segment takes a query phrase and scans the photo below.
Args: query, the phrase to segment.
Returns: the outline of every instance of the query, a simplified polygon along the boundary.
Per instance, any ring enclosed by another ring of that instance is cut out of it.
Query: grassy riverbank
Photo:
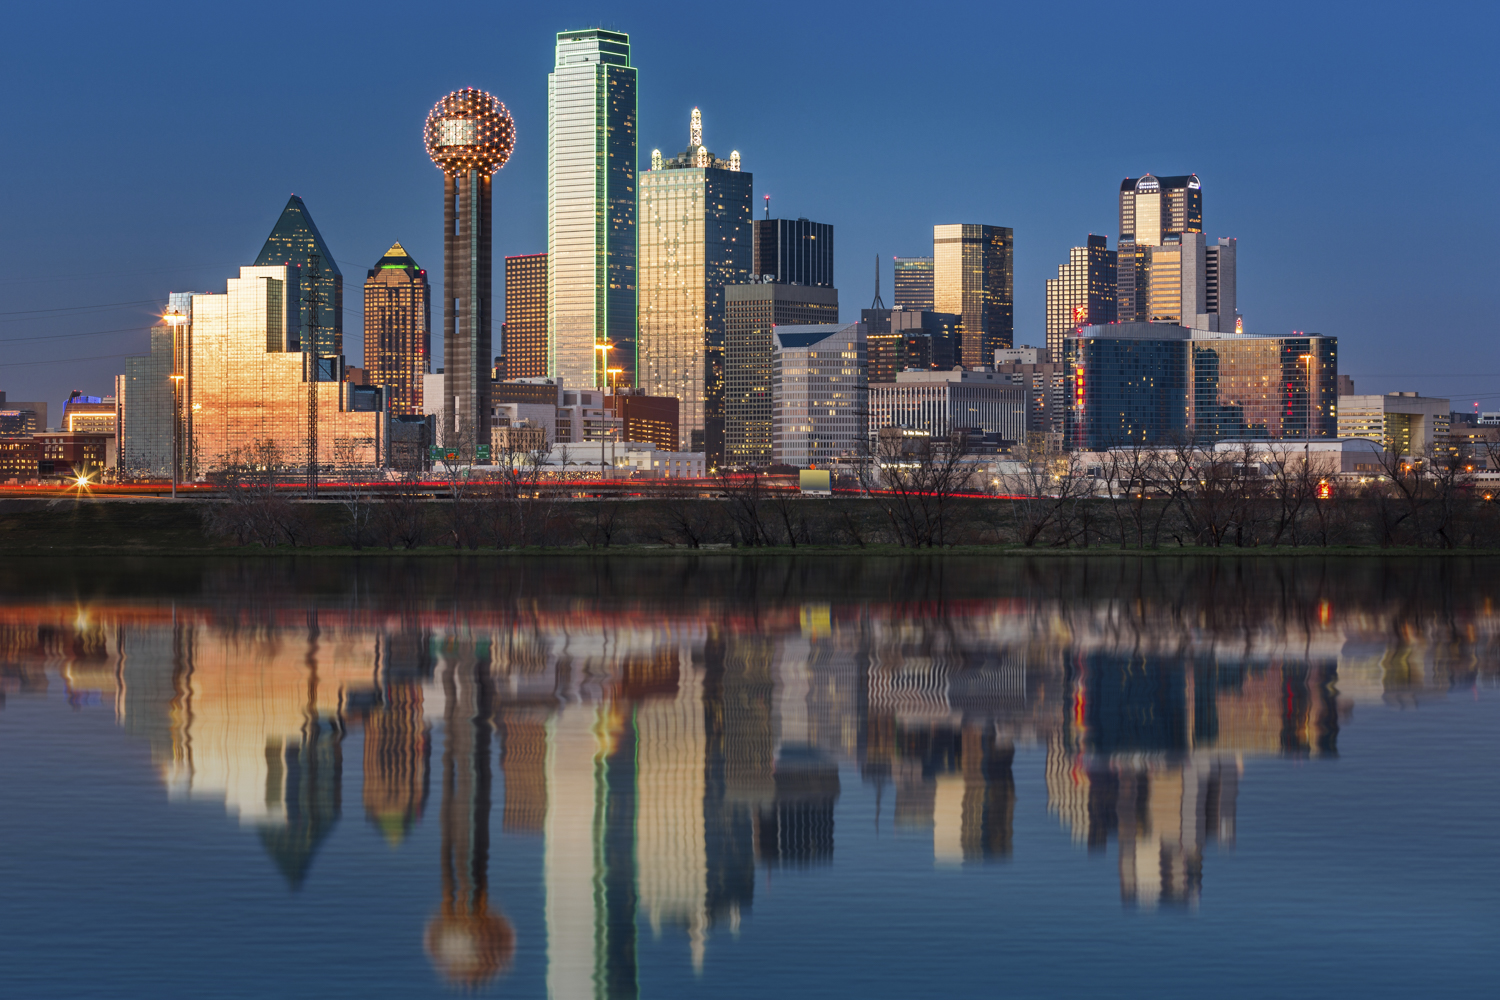
[[[455,546],[449,507],[437,502],[422,507],[419,543],[408,547],[372,530],[358,549],[350,542],[350,511],[341,503],[297,504],[299,543],[250,544],[209,528],[211,505],[200,502],[63,500],[0,501],[0,555],[307,556],[319,557],[406,556],[441,558],[528,554],[556,557],[596,555],[647,558],[666,555],[806,556],[911,556],[915,551],[955,556],[1029,555],[1058,557],[1127,554],[1134,556],[1308,556],[1479,555],[1500,553],[1500,547],[1439,548],[1408,546],[1290,544],[1242,546],[1179,545],[1174,539],[1156,547],[1124,545],[1101,530],[1063,546],[1044,538],[1029,546],[1019,544],[1003,530],[1006,501],[966,503],[955,511],[947,545],[918,549],[893,543],[881,527],[882,514],[867,501],[798,500],[778,514],[793,531],[767,532],[762,544],[747,546],[720,501],[697,501],[671,505],[601,501],[556,505],[545,531],[529,545],[501,547],[476,526],[462,546]],[[604,515],[617,520],[605,530],[598,523]],[[787,541],[792,532],[802,536],[794,546]],[[700,525],[682,524],[683,518],[702,520]]]

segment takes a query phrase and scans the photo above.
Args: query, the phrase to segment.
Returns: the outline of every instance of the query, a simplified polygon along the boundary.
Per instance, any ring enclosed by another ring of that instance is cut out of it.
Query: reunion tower
[[[465,461],[473,458],[477,446],[489,444],[491,386],[492,176],[507,162],[514,145],[514,123],[502,102],[486,92],[468,87],[447,95],[434,106],[425,123],[425,144],[431,159],[444,171],[444,283],[443,304],[444,394],[438,438],[447,448],[458,450]]]

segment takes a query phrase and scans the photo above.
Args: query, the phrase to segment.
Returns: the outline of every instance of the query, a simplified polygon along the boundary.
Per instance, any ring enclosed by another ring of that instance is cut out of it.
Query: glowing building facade
[[[426,274],[399,243],[395,243],[368,273],[364,291],[364,309],[365,363],[370,383],[384,388],[386,407],[393,415],[423,415],[423,376],[431,371],[430,345],[431,293]]]
[[[547,323],[547,253],[505,257],[505,318],[503,326],[503,351],[505,370],[496,377],[505,379],[545,378],[548,374]]]
[[[1013,230],[1006,227],[964,224],[934,226],[934,306],[936,311],[962,315],[961,363],[967,367],[990,364],[995,349],[1013,346],[1014,309],[1013,288]]]
[[[620,384],[636,385],[637,72],[631,65],[629,35],[600,28],[560,32],[556,40],[555,67],[548,77],[548,240],[546,305],[548,312],[549,372],[576,387],[605,387],[608,367],[621,367]]]
[[[738,152],[720,160],[702,145],[701,113],[695,107],[690,122],[690,141],[686,151],[667,161],[653,151],[651,170],[640,173],[639,253],[640,271],[639,355],[638,384],[653,395],[677,397],[681,402],[679,417],[680,450],[705,452],[710,465],[718,465],[724,457],[725,287],[748,281],[752,264],[752,175],[741,170]]]
[[[341,373],[308,363],[312,356],[288,348],[288,331],[295,328],[299,313],[295,267],[281,266],[242,266],[239,277],[230,279],[224,294],[193,293],[184,338],[181,399],[186,423],[184,465],[194,475],[233,465],[286,470],[307,467],[310,405],[316,405],[316,456],[318,466],[372,466],[380,464],[382,419],[375,392],[341,380]],[[308,379],[315,380],[314,395],[309,392]]]

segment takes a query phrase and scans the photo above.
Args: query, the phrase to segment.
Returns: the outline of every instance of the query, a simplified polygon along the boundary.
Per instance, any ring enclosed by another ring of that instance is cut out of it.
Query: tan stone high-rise
[[[387,407],[392,414],[421,416],[423,412],[422,376],[430,372],[431,291],[426,274],[399,243],[395,243],[368,273],[364,291],[365,364],[371,384],[382,386],[385,391]]]

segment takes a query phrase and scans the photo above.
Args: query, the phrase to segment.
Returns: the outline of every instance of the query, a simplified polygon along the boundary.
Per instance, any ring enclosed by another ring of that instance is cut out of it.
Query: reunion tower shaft
[[[492,178],[508,159],[514,144],[514,126],[503,104],[489,94],[471,88],[453,92],[438,103],[428,117],[424,136],[430,157],[444,172],[444,291],[443,306],[444,394],[438,438],[447,450],[458,452],[461,461],[473,460],[477,447],[490,445],[492,338]]]

